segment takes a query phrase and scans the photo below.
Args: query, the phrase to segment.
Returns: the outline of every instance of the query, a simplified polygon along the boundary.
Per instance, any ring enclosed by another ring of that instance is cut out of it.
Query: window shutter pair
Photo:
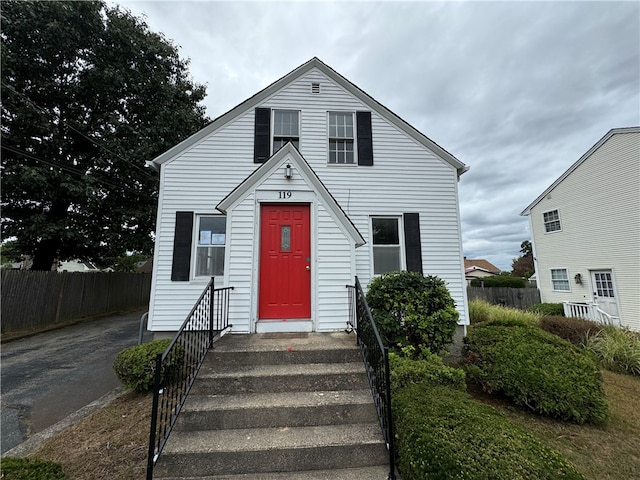
[[[271,112],[271,108],[255,108],[255,115],[254,146],[254,163],[263,163],[267,161],[270,155],[271,139],[271,131],[270,126]],[[360,111],[356,113],[356,123],[358,154],[358,165],[369,166],[373,166],[372,130],[371,121],[371,111]]]
[[[194,212],[177,211],[176,214],[173,250],[173,254],[171,276],[171,281],[189,281],[190,277],[190,270],[192,246],[193,230]]]

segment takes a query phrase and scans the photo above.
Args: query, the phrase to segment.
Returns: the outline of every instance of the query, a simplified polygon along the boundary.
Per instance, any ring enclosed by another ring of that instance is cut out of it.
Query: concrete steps
[[[333,334],[255,335],[228,335],[222,338],[208,356],[187,400],[177,423],[155,468],[154,477],[174,480],[257,479],[271,480],[302,479],[387,479],[388,458],[369,389],[362,361],[352,335],[337,333]]]

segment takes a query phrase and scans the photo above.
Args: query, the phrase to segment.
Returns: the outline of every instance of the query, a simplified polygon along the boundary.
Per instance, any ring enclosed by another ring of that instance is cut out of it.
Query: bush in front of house
[[[151,391],[154,385],[154,377],[157,354],[165,352],[171,341],[170,339],[155,340],[141,345],[128,348],[120,352],[116,357],[113,367],[118,378],[125,386],[141,393]],[[181,362],[184,351],[180,346],[176,346],[172,353],[165,363],[165,367],[162,375],[161,382],[163,383],[171,377]]]
[[[458,320],[458,314],[455,308],[455,303],[443,280],[435,276],[425,276],[418,272],[401,271],[388,273],[374,279],[369,286],[366,299],[371,309],[377,327],[385,344],[399,351],[407,347],[414,347],[411,351],[416,358],[424,351],[439,353],[452,343]]]
[[[587,336],[583,344],[586,349],[597,355],[601,362],[603,367],[616,372],[640,376],[640,334],[624,329],[612,326],[602,326],[600,330],[592,333]]]
[[[64,474],[60,465],[56,463],[42,460],[18,457],[5,457],[0,459],[0,466],[1,478],[4,480],[66,480],[68,477]]]
[[[542,316],[564,316],[564,308],[562,303],[540,303],[528,307],[527,310],[528,311],[536,313]]]
[[[465,392],[446,387],[419,384],[407,386],[394,394],[393,407],[397,449],[399,453],[399,470],[404,480],[454,479],[467,480],[485,479],[500,480],[524,479],[553,480],[561,479],[574,480],[585,479],[573,466],[556,452],[543,445],[530,434],[512,423],[492,407],[474,400]]]
[[[469,312],[471,325],[473,324],[490,321],[508,321],[506,322],[517,321],[532,325],[537,325],[541,316],[537,313],[525,311],[513,308],[490,304],[483,300],[475,299],[469,302]]]
[[[490,393],[503,393],[516,404],[542,415],[578,423],[603,423],[607,417],[607,409],[601,372],[596,358],[591,354],[554,335],[529,325],[498,325],[490,321],[473,326],[465,339],[466,371],[469,378],[481,384],[484,390]]]
[[[540,320],[540,328],[548,332],[556,335],[564,339],[577,346],[582,346],[587,338],[603,329],[603,325],[598,323],[580,318],[559,316],[543,316]]]
[[[391,353],[389,358],[390,362],[390,377],[392,389],[394,392],[408,386],[418,384],[425,384],[435,386],[445,386],[462,391],[466,391],[466,375],[462,369],[451,367],[444,365],[442,358],[434,354],[428,352],[419,359],[412,359]]]
[[[471,286],[475,287],[496,288],[500,287],[517,288],[525,288],[527,285],[527,280],[523,278],[504,275],[497,275],[495,276],[484,277],[480,279],[475,279],[471,280]]]

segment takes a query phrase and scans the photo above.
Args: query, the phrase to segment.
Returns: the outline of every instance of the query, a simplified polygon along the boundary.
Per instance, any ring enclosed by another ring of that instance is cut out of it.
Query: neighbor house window
[[[226,235],[226,217],[221,215],[216,215],[212,216],[202,216],[198,217],[198,226],[196,250],[196,261],[195,276],[217,276],[224,275],[224,266]]]
[[[570,287],[567,269],[551,269],[551,278],[554,291],[570,291]]]
[[[554,210],[543,213],[543,217],[545,230],[548,233],[562,230],[561,229],[561,225],[558,210]]]
[[[275,153],[288,142],[292,142],[295,147],[299,149],[299,111],[289,110],[274,110],[273,125],[273,153]]]
[[[352,112],[329,112],[329,164],[355,164],[354,149],[354,120]]]
[[[400,231],[400,219],[397,217],[372,217],[372,238],[373,260],[373,267],[374,275],[378,275],[402,269],[402,257]]]

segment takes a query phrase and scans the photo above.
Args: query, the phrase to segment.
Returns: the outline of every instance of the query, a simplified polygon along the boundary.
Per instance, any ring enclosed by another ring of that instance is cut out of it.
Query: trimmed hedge
[[[399,458],[398,466],[403,480],[442,480],[446,479],[469,480],[504,480],[525,479],[548,480],[584,480],[583,476],[567,461],[556,452],[543,445],[530,434],[512,423],[492,407],[473,400],[467,393],[451,388],[423,385],[410,385],[396,393],[393,399],[393,408]]]
[[[583,345],[588,336],[598,333],[603,330],[603,325],[598,323],[580,318],[559,316],[543,316],[540,321],[540,326],[543,330],[556,335],[568,341],[574,345],[579,346]]]
[[[158,353],[163,353],[168,347],[171,341],[170,339],[155,340],[141,345],[128,348],[120,352],[116,357],[113,367],[116,374],[120,381],[127,387],[133,389],[138,392],[144,393],[152,390],[154,385],[154,377],[156,357]],[[164,371],[162,375],[162,382],[169,380],[176,368],[181,364],[184,351],[181,347],[177,347],[170,359],[166,362]]]
[[[439,353],[444,351],[447,345],[452,343],[458,320],[458,314],[455,308],[455,303],[443,280],[434,276],[426,276],[418,272],[401,271],[389,273],[375,278],[369,286],[366,298],[384,343],[389,346],[418,358],[425,352]]]
[[[68,477],[64,474],[60,465],[53,462],[27,458],[11,457],[5,457],[0,459],[0,463],[1,479],[6,480],[66,480]]]
[[[503,275],[498,275],[496,276],[490,276],[471,280],[470,285],[474,287],[480,287],[484,286],[486,288],[502,287],[515,288],[526,288],[527,284],[527,280],[523,278]]]
[[[564,309],[562,303],[541,303],[534,305],[530,306],[525,310],[532,312],[537,313],[543,316],[564,316]]]
[[[411,385],[420,384],[447,386],[462,391],[466,391],[466,375],[462,369],[451,367],[444,365],[442,358],[434,354],[428,354],[421,359],[415,360],[391,353],[389,358],[390,362],[390,373],[392,390],[396,391],[400,389]]]
[[[579,423],[602,423],[608,417],[601,372],[595,356],[558,337],[531,326],[506,326],[485,322],[472,327],[465,341],[467,374],[471,379],[480,383],[487,392],[502,392],[515,403],[543,415]]]

